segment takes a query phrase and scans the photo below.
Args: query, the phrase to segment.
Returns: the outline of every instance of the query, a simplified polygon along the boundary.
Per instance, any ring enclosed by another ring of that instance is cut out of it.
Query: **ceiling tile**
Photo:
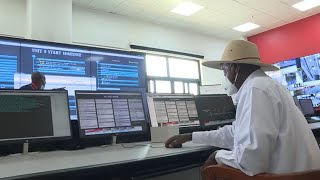
[[[243,4],[256,10],[267,14],[272,16],[276,18],[282,18],[285,16],[291,15],[297,13],[297,10],[295,9],[291,6],[278,0],[255,0],[236,0]]]
[[[73,3],[74,4],[85,6],[88,6],[89,4],[92,0],[74,0],[72,1]]]
[[[209,12],[207,9],[204,9],[188,17],[187,20],[190,22],[202,24],[209,24],[214,21],[214,14]]]
[[[301,12],[288,16],[283,16],[285,17],[280,19],[284,21],[288,23],[289,23],[302,19],[306,17],[308,15],[306,15]]]
[[[190,16],[184,16],[169,12],[180,3],[187,0],[73,0],[73,4],[79,4],[90,8],[102,10],[107,12],[111,12],[162,25],[174,27],[200,33],[214,35],[223,38],[238,38],[242,36],[248,36],[275,28],[312,15],[320,12],[320,7],[315,8],[304,12],[299,11],[292,7],[292,5],[302,0],[193,0],[191,1],[205,7],[202,10]],[[250,21],[260,25],[261,27],[252,31],[245,33],[235,31],[231,28]]]
[[[218,34],[218,36],[225,39],[230,39],[228,40],[233,39],[239,39],[243,37],[244,35],[242,33],[234,31],[228,31],[226,32],[225,32]]]
[[[225,14],[221,13],[215,13],[211,11],[210,16],[210,20],[208,21],[211,25],[212,24],[225,28],[233,29],[232,28],[234,27],[244,23],[247,22],[246,18],[240,19],[238,18],[240,17],[233,16],[229,16]]]
[[[288,23],[287,22],[282,20],[278,20],[276,21],[275,21],[271,23],[268,24],[270,25],[266,25],[265,28],[268,30],[276,28],[284,25]]]
[[[90,8],[92,8],[106,11],[107,12],[111,12],[113,10],[123,2],[126,0],[92,0],[92,1],[89,5]]]
[[[290,6],[291,6],[302,1],[303,0],[279,0],[282,2]]]
[[[252,22],[261,26],[267,26],[272,22],[274,22],[278,20],[278,19],[270,15],[264,13],[260,13],[252,17],[251,22]]]
[[[268,29],[264,27],[260,27],[258,28],[242,34],[244,35],[242,36],[247,37],[252,36],[258,34],[267,30]]]
[[[145,5],[150,5],[148,6],[156,4],[158,2],[154,0],[127,0],[128,3],[133,3],[131,2],[140,4]]]
[[[311,9],[303,12],[303,14],[307,15],[308,16],[314,15],[320,13],[320,6],[318,6],[316,7]]]
[[[236,1],[230,0],[206,0],[202,0],[202,2],[205,6],[205,8],[206,8],[213,12],[217,13],[221,13],[229,17],[231,16],[232,17],[241,19],[245,18],[249,18],[254,15],[258,13],[259,12],[255,10],[240,3]]]
[[[126,1],[125,1],[119,5],[113,10],[112,11],[112,12],[123,15],[134,16],[137,14],[138,14],[142,11],[148,7],[145,5],[140,4]]]
[[[182,2],[186,1],[184,0],[127,0],[129,3],[132,2],[148,6],[152,6],[152,7],[160,9],[167,10],[167,11],[172,9],[176,7],[176,6]]]

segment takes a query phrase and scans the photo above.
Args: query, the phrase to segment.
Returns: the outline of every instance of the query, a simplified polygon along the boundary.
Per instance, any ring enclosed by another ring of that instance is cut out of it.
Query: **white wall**
[[[128,49],[130,44],[130,43],[140,45],[190,53],[204,55],[206,59],[219,59],[222,53],[223,49],[227,42],[226,40],[216,38],[211,36],[203,35],[193,32],[188,32],[184,30],[147,22],[142,21],[108,13],[98,11],[75,6],[73,6],[71,23],[72,25],[72,42],[90,45],[94,45],[111,47]],[[8,36],[18,36],[27,38],[29,33],[27,27],[31,27],[27,23],[27,5],[26,0],[1,0],[0,11],[0,34]],[[223,75],[220,71],[218,71],[203,67],[202,70],[202,81],[204,85],[220,83]],[[52,37],[40,37],[40,40],[52,39]],[[63,43],[68,42],[68,39],[59,41]],[[46,23],[37,26],[40,27]]]
[[[135,44],[158,48],[178,51],[197,54],[205,56],[205,59],[219,59],[225,46],[228,41],[192,32],[187,32],[183,30],[142,21],[99,11],[75,6],[73,6],[73,42],[78,43],[91,44],[128,49],[130,44]],[[219,71],[203,68],[203,84],[215,84],[221,82],[222,73]]]
[[[0,3],[0,34],[3,35],[8,36],[25,37],[26,29],[26,1],[24,0],[1,0]]]
[[[72,43],[72,0],[27,0],[27,25],[26,32],[27,30],[26,36],[28,39],[32,39],[64,43]]]

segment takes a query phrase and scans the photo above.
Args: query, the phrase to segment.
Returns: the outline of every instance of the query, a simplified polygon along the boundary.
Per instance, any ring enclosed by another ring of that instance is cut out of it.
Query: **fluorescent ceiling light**
[[[200,10],[204,7],[197,4],[190,2],[184,2],[178,5],[178,6],[171,10],[171,12],[186,16],[190,16],[190,15],[195,13]]]
[[[320,5],[320,0],[305,0],[303,1],[293,5],[292,6],[297,9],[301,11],[305,11]]]
[[[242,32],[246,32],[257,28],[261,26],[258,25],[250,22],[243,24],[233,28],[235,30]]]

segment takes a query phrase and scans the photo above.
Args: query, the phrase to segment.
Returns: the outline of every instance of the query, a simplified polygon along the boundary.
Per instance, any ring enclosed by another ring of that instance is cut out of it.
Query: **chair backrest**
[[[272,174],[259,174],[255,176],[248,176],[242,172],[240,170],[225,166],[219,165],[212,165],[214,166],[209,166],[205,168],[202,172],[202,176],[203,180],[304,180],[309,179],[313,180],[320,179],[320,170],[316,170],[303,172],[292,173],[276,175]]]

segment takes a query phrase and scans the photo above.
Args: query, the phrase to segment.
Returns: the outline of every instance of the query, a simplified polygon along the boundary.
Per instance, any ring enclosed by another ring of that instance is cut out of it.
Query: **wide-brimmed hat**
[[[265,71],[271,71],[278,70],[278,68],[274,66],[269,64],[261,63],[260,58],[257,47],[255,44],[248,41],[242,40],[232,40],[226,47],[222,56],[221,60],[213,61],[207,61],[202,63],[204,66],[216,69],[221,69],[221,64],[226,63],[250,64],[259,66]]]

